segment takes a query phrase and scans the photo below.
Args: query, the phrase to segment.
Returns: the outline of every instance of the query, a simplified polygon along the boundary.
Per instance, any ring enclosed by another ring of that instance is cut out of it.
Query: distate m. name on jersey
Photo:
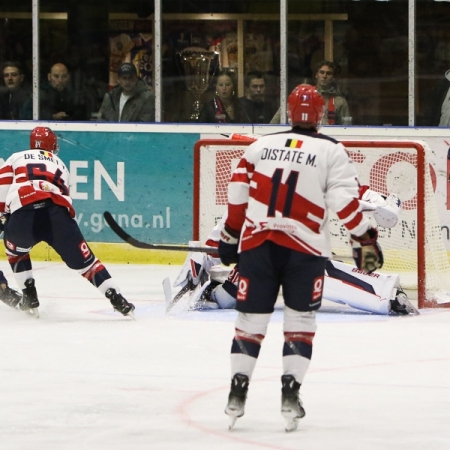
[[[261,160],[274,160],[291,162],[300,164],[313,165],[315,164],[316,155],[309,153],[305,155],[305,152],[301,151],[272,148],[264,148],[261,156]]]

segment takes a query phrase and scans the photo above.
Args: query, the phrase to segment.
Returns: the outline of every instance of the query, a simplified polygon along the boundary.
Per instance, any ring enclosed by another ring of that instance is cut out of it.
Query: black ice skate
[[[289,432],[297,429],[299,419],[305,417],[305,411],[299,397],[300,384],[295,379],[293,375],[284,375],[281,377],[282,387],[282,404],[281,411],[282,415],[285,419],[285,430]]]
[[[111,288],[105,292],[105,296],[109,299],[114,309],[124,315],[128,315],[133,316],[133,311],[135,310],[135,306],[127,301],[121,294],[117,293],[115,289]]]
[[[0,300],[2,301],[9,306],[13,308],[16,308],[20,301],[21,301],[22,297],[18,292],[12,289],[6,284],[2,283],[1,285],[0,283]]]
[[[231,383],[231,387],[228,399],[228,403],[225,409],[225,413],[230,416],[230,420],[229,429],[232,429],[237,419],[243,416],[245,411],[245,403],[246,401],[249,383],[249,379],[247,375],[238,373],[233,376]]]
[[[395,299],[391,300],[390,299],[391,311],[398,315],[420,315],[419,311],[412,305],[408,299],[407,295],[400,287],[397,291]]]
[[[22,300],[18,305],[20,309],[36,317],[39,317],[38,307],[40,306],[35,285],[35,280],[32,278],[30,278],[25,281],[26,288],[23,291],[23,295]]]

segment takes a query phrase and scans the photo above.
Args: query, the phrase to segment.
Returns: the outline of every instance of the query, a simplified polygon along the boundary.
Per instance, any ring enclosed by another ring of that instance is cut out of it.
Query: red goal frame
[[[418,198],[417,205],[417,266],[418,308],[442,306],[442,304],[438,305],[434,301],[426,300],[426,282],[425,219],[425,149],[420,143],[412,141],[395,141],[369,140],[365,141],[359,140],[343,140],[342,143],[346,148],[359,147],[378,147],[397,149],[405,148],[405,143],[410,148],[414,148],[417,153],[417,194]],[[194,147],[194,176],[193,187],[194,191],[193,208],[193,236],[194,240],[199,240],[200,218],[200,150],[202,146],[224,145],[237,146],[246,146],[251,144],[251,141],[228,139],[202,139],[197,141]],[[450,306],[448,303],[444,306]]]

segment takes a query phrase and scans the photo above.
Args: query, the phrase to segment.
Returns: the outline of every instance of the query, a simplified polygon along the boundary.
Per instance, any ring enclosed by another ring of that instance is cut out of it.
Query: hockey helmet
[[[307,84],[300,84],[291,93],[288,98],[288,117],[291,125],[294,126],[302,124],[316,127],[320,122],[324,113],[324,105],[325,103],[323,97],[319,94],[314,86]]]
[[[32,131],[30,135],[30,149],[40,149],[50,151],[55,154],[57,154],[59,150],[58,140],[56,135],[50,128],[46,127],[35,127]]]

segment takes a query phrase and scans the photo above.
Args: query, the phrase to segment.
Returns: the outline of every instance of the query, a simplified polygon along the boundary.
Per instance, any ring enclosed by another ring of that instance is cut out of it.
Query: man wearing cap
[[[117,78],[118,84],[110,91],[105,94],[100,110],[100,114],[101,120],[112,122],[154,122],[155,118],[155,100],[154,96],[149,90],[145,82],[137,76],[137,72],[135,66],[130,63],[122,63],[117,72]]]

